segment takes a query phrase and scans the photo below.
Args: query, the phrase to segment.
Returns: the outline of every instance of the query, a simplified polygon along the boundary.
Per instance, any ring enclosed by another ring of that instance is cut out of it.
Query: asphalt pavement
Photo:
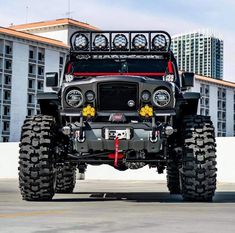
[[[183,233],[185,232],[190,233],[235,233],[235,184],[218,184],[217,192],[213,203],[195,203],[183,202],[180,195],[169,195],[165,182],[141,181],[113,181],[95,180],[79,181],[73,194],[56,194],[52,201],[46,202],[30,202],[22,201],[18,188],[18,180],[4,179],[0,181],[0,233],[60,233],[87,232],[91,233],[96,232],[104,232],[108,233],[123,232],[148,233],[146,232]]]

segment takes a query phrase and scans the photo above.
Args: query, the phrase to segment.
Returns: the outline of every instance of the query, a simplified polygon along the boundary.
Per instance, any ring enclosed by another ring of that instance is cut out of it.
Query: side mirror
[[[46,87],[58,87],[58,81],[59,83],[58,77],[58,73],[56,72],[49,72],[47,73],[46,74]]]
[[[187,90],[189,88],[194,86],[194,73],[190,72],[183,72],[181,76],[182,83],[182,87],[181,90]]]

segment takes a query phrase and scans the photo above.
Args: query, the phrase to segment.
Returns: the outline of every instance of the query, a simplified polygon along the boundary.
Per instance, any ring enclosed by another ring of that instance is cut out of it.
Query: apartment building
[[[71,19],[60,19],[56,20],[26,24],[15,26],[13,25],[9,28],[0,27],[0,142],[15,141],[19,141],[21,128],[22,123],[27,115],[33,115],[40,112],[37,100],[37,94],[44,90],[44,76],[45,72],[58,72],[61,74],[68,49],[69,38],[72,33],[77,30],[93,30],[98,29],[90,25]]]
[[[188,33],[176,35],[172,37],[172,50],[175,56],[180,70],[188,71],[193,72],[199,75],[216,78],[217,79],[223,79],[223,40],[219,38],[212,33],[204,32],[194,32],[192,33]]]
[[[209,116],[210,115],[215,127],[216,136],[220,137],[231,136],[235,136],[235,83],[223,80],[218,80],[210,77],[200,76],[196,75],[195,80],[195,86],[190,90],[201,93],[201,97],[198,109],[198,114]]]

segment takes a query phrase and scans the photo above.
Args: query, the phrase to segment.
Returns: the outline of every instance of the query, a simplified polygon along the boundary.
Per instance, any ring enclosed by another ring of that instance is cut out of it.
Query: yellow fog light
[[[91,117],[94,117],[95,115],[95,108],[89,105],[87,105],[87,106],[83,108],[82,113],[82,115],[85,117],[89,117],[87,118]]]
[[[140,110],[139,114],[141,115],[139,116],[146,117],[152,117],[153,115],[153,108],[150,106],[147,105],[143,106]]]

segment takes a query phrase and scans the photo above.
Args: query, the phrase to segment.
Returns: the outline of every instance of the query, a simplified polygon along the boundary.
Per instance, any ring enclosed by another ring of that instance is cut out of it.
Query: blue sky
[[[225,79],[231,80],[235,81],[235,24],[235,0],[170,0],[87,0],[70,0],[71,4],[71,14],[74,19],[80,20],[94,25],[104,29],[161,29],[169,31],[172,34],[198,30],[201,29],[212,29],[218,35],[224,39],[225,47],[225,70],[224,75]],[[68,0],[20,0],[8,1],[0,0],[0,26],[6,26],[12,23],[17,24],[26,22],[26,7],[28,4],[28,22],[39,21],[66,17],[66,13],[68,10]]]

